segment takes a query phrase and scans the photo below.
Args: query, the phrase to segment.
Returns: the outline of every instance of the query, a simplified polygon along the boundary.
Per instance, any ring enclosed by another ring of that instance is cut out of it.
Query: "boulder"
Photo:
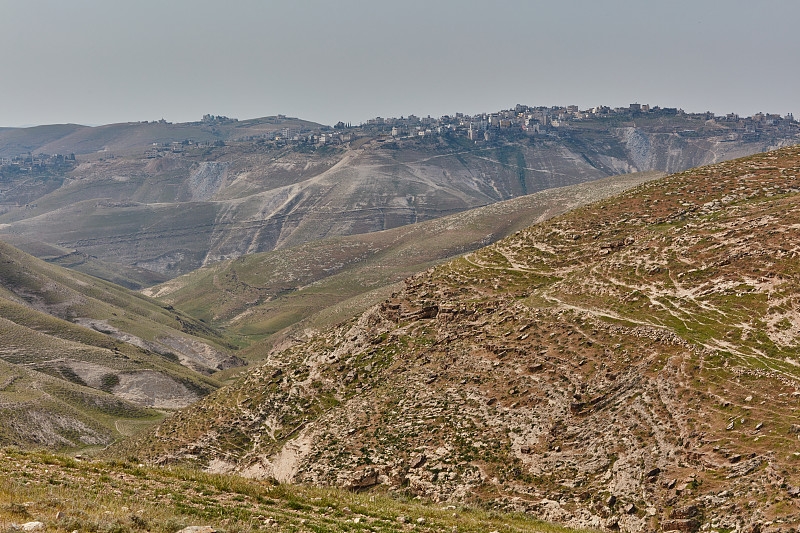
[[[698,531],[700,527],[700,523],[694,519],[671,519],[663,522],[662,526],[662,530],[666,532],[669,531],[679,531],[692,533]]]
[[[670,514],[670,518],[677,519],[685,519],[692,518],[698,516],[699,512],[699,507],[692,505],[688,506],[673,509]]]
[[[350,490],[362,490],[379,484],[379,472],[376,470],[367,470],[360,472],[354,473],[351,477],[349,482],[347,483],[346,488]]]
[[[420,454],[410,461],[410,465],[409,463],[410,468],[415,469],[420,467],[423,466],[427,459],[426,455],[424,454]]]

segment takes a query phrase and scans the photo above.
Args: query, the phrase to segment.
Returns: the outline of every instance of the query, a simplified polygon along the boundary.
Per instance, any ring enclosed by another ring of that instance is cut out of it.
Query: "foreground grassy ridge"
[[[0,452],[0,530],[8,530],[12,525],[37,520],[44,523],[49,531],[85,531],[117,533],[144,531],[172,533],[188,525],[210,525],[221,531],[240,532],[267,530],[294,532],[376,531],[391,532],[411,531],[506,532],[567,532],[572,530],[536,521],[523,515],[502,513],[474,508],[438,505],[372,493],[357,493],[325,488],[285,485],[248,480],[234,476],[207,474],[187,469],[160,469],[140,466],[135,461],[91,462],[61,456],[5,449]]]

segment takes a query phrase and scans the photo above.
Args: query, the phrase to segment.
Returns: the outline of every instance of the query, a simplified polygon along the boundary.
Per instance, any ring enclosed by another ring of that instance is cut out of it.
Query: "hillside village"
[[[637,122],[660,123],[659,131],[686,137],[696,136],[703,130],[725,130],[729,141],[754,141],[771,134],[800,133],[800,124],[791,113],[786,115],[758,113],[747,118],[733,113],[722,116],[710,112],[688,113],[680,109],[634,103],[627,107],[611,108],[603,105],[581,111],[577,105],[546,107],[534,107],[518,104],[514,108],[491,113],[445,115],[439,118],[410,116],[397,118],[376,117],[356,127],[339,121],[332,129],[323,128],[317,131],[286,128],[275,134],[272,140],[276,142],[303,142],[321,145],[347,143],[364,136],[376,136],[382,140],[443,135],[461,136],[476,142],[490,141],[499,137],[518,134],[560,136],[576,130],[618,127],[635,127]]]
[[[688,113],[681,109],[634,103],[626,107],[598,106],[583,110],[576,105],[546,107],[517,104],[514,108],[489,113],[445,115],[437,118],[411,115],[394,118],[376,117],[358,125],[340,122],[332,126],[296,126],[297,120],[282,114],[258,120],[275,126],[273,130],[257,134],[236,135],[236,129],[242,125],[238,119],[207,114],[199,121],[184,125],[198,127],[218,140],[185,139],[153,143],[143,151],[144,158],[179,157],[194,148],[222,147],[228,142],[239,142],[280,147],[294,145],[310,147],[341,146],[357,147],[369,141],[380,143],[404,139],[422,139],[436,137],[460,138],[478,144],[527,136],[545,138],[561,138],[589,131],[607,131],[611,128],[632,127],[645,127],[650,131],[682,137],[723,136],[726,141],[755,142],[777,137],[800,135],[800,123],[789,113],[785,115],[759,113],[745,118],[736,114],[716,115],[712,112]],[[75,154],[44,154],[27,152],[11,157],[0,157],[0,182],[12,172],[33,172],[48,167],[63,166],[65,161],[74,161]],[[103,150],[95,156],[107,160],[119,155],[107,150]],[[226,140],[221,132],[224,127],[233,128],[233,133]],[[151,123],[160,126],[173,124],[162,119]]]

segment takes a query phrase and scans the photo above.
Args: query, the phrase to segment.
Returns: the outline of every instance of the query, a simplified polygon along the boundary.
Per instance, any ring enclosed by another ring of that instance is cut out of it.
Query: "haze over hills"
[[[206,116],[203,121],[173,124],[162,120],[111,124],[93,127],[74,124],[43,125],[24,128],[0,128],[0,157],[9,158],[29,153],[36,154],[68,154],[85,155],[97,153],[126,153],[150,148],[154,144],[180,142],[190,139],[194,142],[207,143],[221,142],[256,136],[260,137],[279,132],[285,128],[320,128],[319,124],[283,116],[265,117],[241,121],[224,117]]]
[[[653,170],[671,172],[745,155],[796,142],[799,124],[790,117],[768,115],[746,118],[691,114],[661,108],[613,110],[601,107],[590,110],[521,107],[486,115],[428,118],[378,119],[354,128],[340,123],[334,129],[282,117],[240,122],[212,116],[206,122],[175,125],[152,123],[80,129],[58,138],[62,145],[74,135],[97,135],[106,128],[115,133],[100,154],[96,137],[74,161],[68,156],[26,156],[0,164],[0,235],[28,251],[46,248],[42,243],[59,246],[75,257],[70,264],[99,275],[111,270],[106,263],[120,263],[128,268],[114,280],[140,287],[225,259],[294,246],[327,237],[367,233],[431,219],[550,188],[584,182],[620,173]],[[53,131],[42,129],[41,145],[56,148]],[[37,137],[37,131],[27,129],[2,135]],[[190,136],[189,129],[207,136]],[[24,146],[17,139],[7,146]]]
[[[155,462],[182,462],[217,471],[237,471],[256,477],[367,488],[378,485],[446,501],[481,500],[576,526],[641,531],[749,530],[775,531],[799,526],[800,470],[797,457],[800,387],[798,290],[800,147],[794,147],[678,173],[530,227],[492,245],[407,280],[405,288],[380,305],[302,345],[271,355],[267,363],[116,450]]]
[[[800,128],[791,116],[721,117],[662,109],[518,108],[470,117],[375,119],[359,126],[322,126],[284,117],[242,121],[210,116],[191,124],[141,123],[89,128],[71,125],[0,131],[5,154],[26,148],[30,153],[0,159],[0,240],[0,261],[0,422],[0,443],[74,448],[105,445],[123,436],[110,455],[288,481],[401,492],[445,502],[476,502],[582,527],[633,530],[745,529],[766,522],[797,525],[800,478],[795,463],[798,331],[794,237],[800,151],[795,147],[725,163],[720,161],[798,142]],[[244,362],[266,361],[214,393]],[[640,186],[657,175],[707,163],[715,164]],[[155,429],[135,435],[175,409],[186,407]],[[133,288],[149,287],[142,296],[85,273]],[[37,149],[65,151],[48,157]],[[631,192],[596,202],[637,185]]]

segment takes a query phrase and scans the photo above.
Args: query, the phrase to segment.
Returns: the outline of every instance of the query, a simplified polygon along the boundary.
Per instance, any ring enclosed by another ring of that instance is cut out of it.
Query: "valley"
[[[158,486],[146,505],[174,504],[156,528],[173,533],[193,515],[226,530],[235,502],[247,499],[260,511],[237,511],[236,528],[248,531],[265,525],[288,530],[347,530],[368,524],[371,530],[559,530],[551,522],[580,530],[777,532],[800,526],[800,471],[797,463],[800,319],[796,290],[800,155],[796,122],[776,116],[726,118],[654,108],[586,111],[519,107],[494,114],[456,117],[383,119],[331,128],[282,116],[245,121],[209,116],[197,124],[137,123],[90,128],[71,125],[0,131],[0,251],[0,443],[4,456],[39,481],[52,463],[64,466],[63,495],[99,471],[118,491],[112,504],[131,508],[130,492]],[[227,502],[211,514],[175,495],[162,498],[169,479],[180,479],[197,500],[206,492]],[[43,515],[42,493],[29,488],[31,507],[0,507],[0,521]],[[8,446],[83,454],[81,459],[24,452]],[[143,529],[138,519],[114,515],[121,529]],[[0,475],[0,494],[23,489]],[[98,509],[70,510],[97,524]],[[57,149],[69,154],[45,156],[32,151]]]

